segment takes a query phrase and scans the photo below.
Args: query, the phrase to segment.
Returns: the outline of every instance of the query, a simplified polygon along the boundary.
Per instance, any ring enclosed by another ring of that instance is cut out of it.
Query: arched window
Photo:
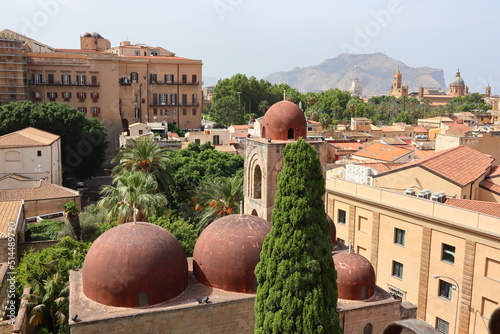
[[[252,210],[251,215],[259,217],[258,216],[258,214],[256,210],[254,210],[256,209]]]
[[[253,181],[253,198],[258,199],[262,198],[262,174],[261,169],[259,165],[256,165],[254,170]]]
[[[7,151],[5,154],[5,161],[8,162],[20,162],[21,160],[21,155],[19,151]]]
[[[371,323],[367,323],[369,324],[366,324],[363,330],[363,334],[372,334],[373,328],[372,324]]]
[[[288,131],[288,139],[295,139],[294,134],[294,129],[292,128],[291,127]]]
[[[264,127],[262,127],[262,138],[266,138],[266,128]]]

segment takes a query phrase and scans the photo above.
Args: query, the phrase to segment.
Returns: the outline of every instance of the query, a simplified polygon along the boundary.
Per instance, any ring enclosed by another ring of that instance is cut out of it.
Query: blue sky
[[[205,76],[228,78],[237,72],[262,78],[273,72],[314,65],[346,51],[361,53],[382,52],[413,67],[427,66],[444,69],[446,83],[450,83],[458,66],[470,91],[484,91],[484,86],[489,83],[494,93],[500,94],[500,68],[496,57],[500,48],[496,23],[500,9],[500,0],[481,0],[472,2],[461,0],[432,1],[428,0],[354,0],[350,1],[324,0],[206,0],[162,1],[144,0],[140,1],[54,0],[3,0],[2,7],[10,9],[0,11],[0,29],[7,28],[21,33],[57,48],[79,48],[79,36],[86,32],[97,32],[110,40],[113,47],[123,40],[163,47],[174,52],[179,56],[203,60]]]

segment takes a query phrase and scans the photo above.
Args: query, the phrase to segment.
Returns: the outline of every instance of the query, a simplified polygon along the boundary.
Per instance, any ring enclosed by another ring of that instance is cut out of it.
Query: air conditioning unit
[[[406,188],[405,193],[405,195],[414,196],[416,196],[415,189],[414,189],[410,187],[411,188]]]
[[[430,199],[431,195],[430,189],[422,189],[424,190],[420,190],[417,195],[418,198],[429,199]]]
[[[444,203],[446,200],[446,196],[445,192],[441,191],[442,192],[433,193],[430,198],[432,202],[433,201],[435,202]]]

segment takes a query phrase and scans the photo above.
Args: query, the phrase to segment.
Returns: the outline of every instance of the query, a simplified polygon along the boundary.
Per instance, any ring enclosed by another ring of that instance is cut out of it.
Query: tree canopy
[[[255,306],[255,333],[341,333],[337,309],[337,295],[336,272],[331,254],[332,245],[328,232],[328,224],[322,198],[325,188],[321,165],[316,150],[304,140],[300,139],[296,142],[288,144],[283,151],[284,161],[283,169],[278,176],[278,187],[275,197],[275,206],[272,213],[272,227],[270,233],[266,236],[255,272],[258,284]]]
[[[28,127],[34,127],[61,136],[63,172],[70,173],[81,180],[95,176],[104,161],[107,144],[106,138],[108,131],[104,124],[98,120],[86,118],[81,112],[64,104],[48,102],[37,104],[29,102],[14,102],[0,107],[0,136]]]

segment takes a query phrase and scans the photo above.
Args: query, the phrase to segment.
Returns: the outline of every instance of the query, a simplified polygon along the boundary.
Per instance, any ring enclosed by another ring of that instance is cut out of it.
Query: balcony
[[[100,82],[68,82],[56,81],[52,83],[51,83],[44,81],[35,81],[32,80],[28,81],[29,86],[30,85],[37,85],[58,86],[79,86],[96,87],[100,86]]]
[[[123,77],[119,78],[119,84],[121,85],[130,86],[131,84],[131,80],[127,77]]]
[[[157,81],[153,82],[149,82],[150,84],[159,85],[199,85],[199,82],[190,82],[172,81]]]

